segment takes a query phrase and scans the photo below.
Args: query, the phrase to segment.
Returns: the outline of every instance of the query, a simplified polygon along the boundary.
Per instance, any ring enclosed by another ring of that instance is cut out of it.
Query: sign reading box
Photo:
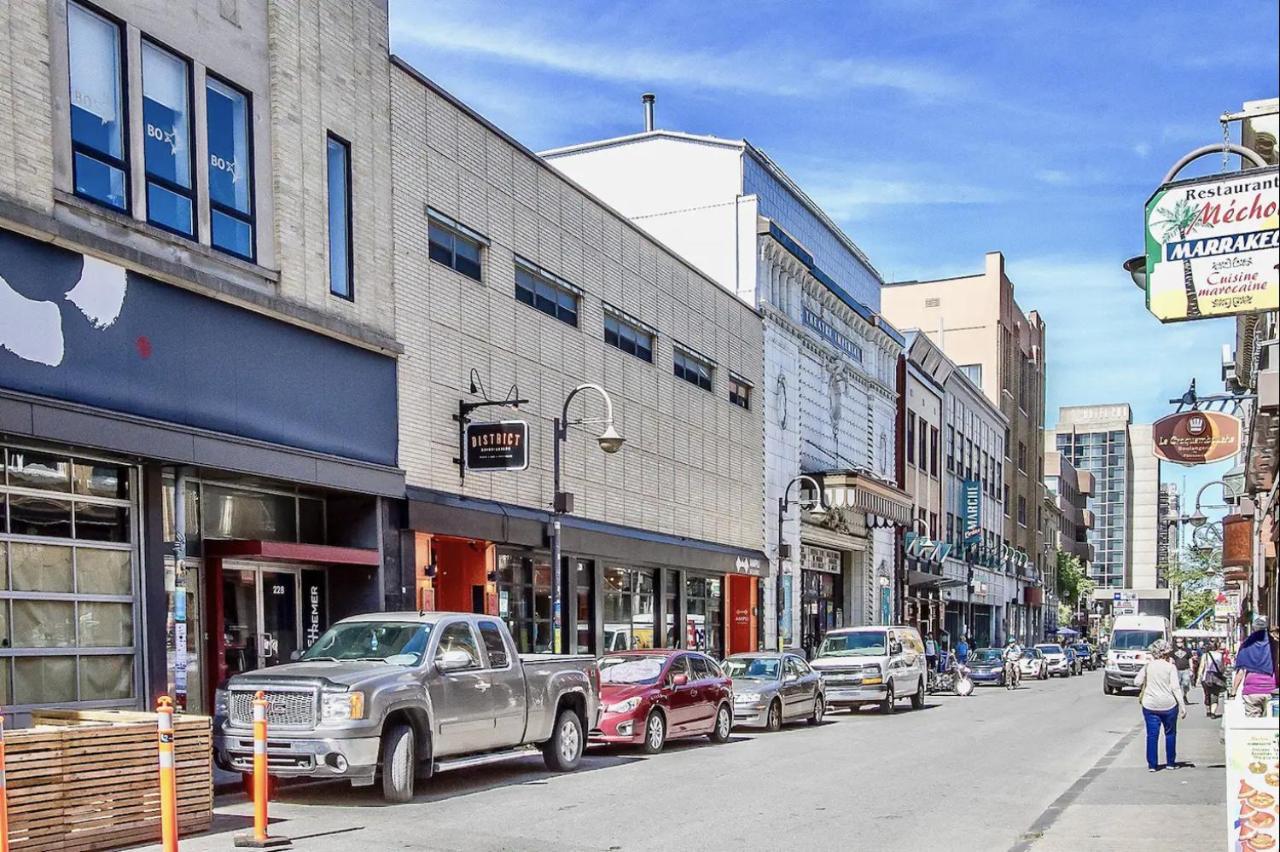
[[[469,471],[521,471],[528,467],[528,453],[527,448],[528,426],[527,421],[502,421],[487,423],[470,423],[466,425],[465,438],[466,467]]]

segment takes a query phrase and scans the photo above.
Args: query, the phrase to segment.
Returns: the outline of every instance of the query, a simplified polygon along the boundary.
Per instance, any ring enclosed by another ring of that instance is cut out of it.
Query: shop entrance
[[[221,586],[223,638],[221,679],[243,672],[290,661],[295,651],[302,650],[301,568],[291,566],[265,565],[225,562],[221,572]]]

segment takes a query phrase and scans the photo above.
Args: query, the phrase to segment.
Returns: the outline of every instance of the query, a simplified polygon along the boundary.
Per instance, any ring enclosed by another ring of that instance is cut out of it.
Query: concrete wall
[[[561,174],[420,77],[397,65],[392,72],[395,266],[398,334],[407,349],[401,360],[401,461],[410,484],[542,508],[551,502],[552,421],[569,391],[582,381],[598,382],[613,395],[617,428],[628,440],[621,452],[607,457],[597,448],[590,427],[572,430],[565,451],[565,488],[577,496],[577,515],[754,549],[761,549],[764,384],[761,317],[733,296],[566,180]],[[468,387],[473,368],[491,394],[502,397],[513,384],[531,403],[519,411],[482,412],[478,418],[520,417],[530,421],[530,467],[521,473],[469,473],[463,483],[452,460],[457,455],[458,427],[452,419],[460,399],[475,400]],[[583,290],[577,328],[514,300],[514,259],[517,253]],[[482,283],[428,259],[427,204],[490,238],[482,254]],[[603,306],[607,302],[658,330],[652,365],[603,342]],[[707,392],[672,375],[673,344],[678,341],[715,360],[714,391]],[[728,402],[727,373],[732,370],[756,385],[750,411]],[[573,410],[599,416],[599,401],[588,394]]]
[[[387,7],[381,0],[347,3],[300,0],[173,0],[165,3],[102,0],[94,5],[124,22],[132,213],[125,215],[74,197],[71,165],[66,18],[67,0],[11,0],[0,11],[0,161],[0,220],[35,237],[54,234],[69,247],[103,256],[171,283],[378,349],[394,352],[389,239],[390,178],[387,79]],[[144,36],[191,60],[197,239],[191,241],[146,223],[140,52]],[[256,223],[256,262],[246,262],[210,248],[204,86],[208,73],[217,74],[251,94],[253,109],[253,173]],[[356,300],[348,301],[328,294],[325,158],[326,132],[333,132],[351,143]]]
[[[1130,563],[1127,585],[1137,588],[1157,588],[1158,542],[1160,471],[1161,462],[1153,453],[1152,429],[1150,424],[1132,424],[1129,429],[1129,445],[1132,458],[1132,484],[1128,526]]]

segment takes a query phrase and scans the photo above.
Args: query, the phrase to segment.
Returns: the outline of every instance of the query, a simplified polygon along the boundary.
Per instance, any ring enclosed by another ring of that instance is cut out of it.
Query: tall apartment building
[[[1088,536],[1095,524],[1095,515],[1088,503],[1095,493],[1095,477],[1093,473],[1075,467],[1064,452],[1045,447],[1045,479],[1047,514],[1052,515],[1051,534],[1045,538],[1048,546],[1050,569],[1044,580],[1047,590],[1046,629],[1051,612],[1056,613],[1057,598],[1056,553],[1064,552],[1078,559],[1087,575],[1093,575],[1090,567],[1094,559],[1095,549]]]
[[[149,707],[166,691],[191,710],[210,713],[213,685],[234,672],[286,660],[333,617],[401,604],[393,500],[404,496],[397,450],[397,342],[392,299],[387,11],[383,3],[260,2],[12,0],[0,8],[0,253],[0,504],[9,508],[0,521],[0,702],[9,711],[54,705]]]
[[[1014,286],[1005,273],[1004,257],[1000,252],[987,253],[982,274],[928,281],[886,283],[882,295],[884,315],[898,327],[920,329],[974,382],[1008,422],[1008,431],[1002,441],[1001,507],[1004,513],[1002,539],[1014,552],[1025,576],[1040,577],[1046,572],[1047,558],[1040,526],[1043,496],[1043,433],[1045,386],[1045,323],[1036,311],[1025,312],[1015,299]]]
[[[1095,526],[1088,537],[1095,550],[1090,575],[1099,587],[1154,589],[1160,587],[1157,577],[1160,463],[1152,451],[1151,425],[1133,424],[1130,406],[1126,404],[1061,406],[1056,430],[1046,435],[1045,448],[1058,451],[1079,470],[1095,475],[1095,491],[1088,504],[1095,516]]]
[[[1174,483],[1161,483],[1159,487],[1157,523],[1157,546],[1156,563],[1158,575],[1157,579],[1161,587],[1167,585],[1167,578],[1163,575],[1167,567],[1177,562],[1179,545],[1178,537],[1181,509],[1179,487]]]
[[[562,648],[587,652],[653,647],[695,647],[718,655],[759,647],[760,583],[770,567],[762,551],[764,413],[769,403],[759,313],[400,59],[391,71],[397,331],[402,340],[400,434],[416,586],[422,607],[488,612],[506,619],[523,651],[553,650],[552,558],[547,537],[553,496],[553,422],[576,387],[596,384],[611,396],[614,425],[627,442],[615,456],[601,453],[591,423],[572,427],[563,450],[564,490],[577,497],[572,512],[563,516]],[[486,472],[459,468],[459,404],[507,398],[528,402],[475,411],[475,421],[521,419],[528,422],[528,467],[521,471]],[[599,392],[587,390],[569,408],[569,418],[600,418],[605,410]]]
[[[855,243],[764,153],[747,141],[653,129],[651,113],[644,133],[563,148],[543,155],[558,169],[596,193],[646,231],[681,253],[726,291],[761,313],[764,326],[764,367],[756,389],[764,410],[764,535],[783,579],[780,607],[774,583],[766,588],[765,605],[779,612],[780,638],[766,619],[769,642],[813,648],[831,627],[892,621],[896,610],[897,536],[911,521],[911,499],[896,487],[898,378],[904,339],[880,314],[881,277]],[[800,493],[791,483],[801,474],[816,476],[828,491],[848,496],[849,503],[819,518],[787,502],[779,535],[779,501]]]

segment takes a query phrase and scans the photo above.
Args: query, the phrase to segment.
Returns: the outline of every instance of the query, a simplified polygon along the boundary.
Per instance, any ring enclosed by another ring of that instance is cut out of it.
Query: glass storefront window
[[[678,626],[679,620],[679,599],[680,577],[679,572],[667,570],[664,599],[664,616],[665,626],[663,647],[675,648],[680,647]]]
[[[10,487],[62,492],[70,492],[70,465],[67,459],[50,454],[26,450],[12,450],[8,451],[7,479]]]
[[[132,695],[133,681],[133,657],[129,655],[94,655],[80,657],[79,692],[81,701],[115,700],[128,698]]]
[[[68,601],[52,601],[19,599],[12,601],[12,617],[13,647],[18,648],[73,648],[76,640],[75,604]]]
[[[32,544],[13,542],[10,546],[12,569],[12,588],[16,591],[41,592],[73,592],[72,547]]]
[[[604,653],[632,649],[654,648],[655,615],[654,606],[654,573],[650,570],[606,565],[604,573],[602,600],[604,611],[604,637],[599,650]]]
[[[283,541],[297,541],[297,523],[295,498],[290,495],[241,490],[205,483],[203,487],[203,538]]]
[[[89,548],[78,548],[76,552],[76,573],[77,591],[82,594],[132,595],[132,563],[130,551],[120,550],[104,550]]]
[[[586,560],[575,560],[576,612],[576,652],[580,654],[592,654],[593,622],[592,588],[594,569],[594,563]]]
[[[21,705],[74,702],[77,693],[76,660],[75,656],[49,656],[45,657],[18,657],[13,659],[14,704]]]
[[[17,535],[57,538],[72,538],[72,503],[60,500],[19,494],[9,494],[10,518],[10,533]]]
[[[545,556],[499,552],[498,557],[499,616],[507,623],[521,653],[545,653],[553,650],[551,625],[550,586],[551,565]]]
[[[719,577],[710,578],[689,576],[686,580],[686,601],[687,647],[705,652],[720,660],[724,655],[723,626],[724,618],[722,588],[723,580]]]

